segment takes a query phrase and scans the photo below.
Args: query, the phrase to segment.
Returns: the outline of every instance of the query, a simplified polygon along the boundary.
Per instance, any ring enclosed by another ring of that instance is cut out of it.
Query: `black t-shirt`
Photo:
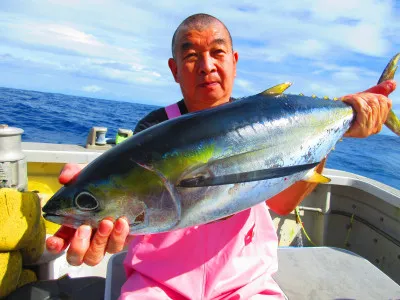
[[[168,120],[168,117],[165,111],[165,107],[162,107],[151,112],[143,118],[138,122],[135,128],[134,133],[135,134],[150,127],[162,122]],[[177,102],[181,115],[189,113],[188,112],[188,110],[185,104],[183,99],[178,102]],[[230,102],[234,101],[237,99],[231,97]]]
[[[162,122],[168,120],[168,117],[165,111],[165,107],[162,107],[151,112],[138,122],[135,128],[134,132],[135,134],[150,127]],[[188,111],[183,99],[178,102],[177,102],[180,112],[182,115],[188,113]]]

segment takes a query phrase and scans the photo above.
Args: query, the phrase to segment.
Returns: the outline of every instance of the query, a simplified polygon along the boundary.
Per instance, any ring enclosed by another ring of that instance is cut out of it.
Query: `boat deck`
[[[299,206],[299,216],[293,212],[283,217],[271,212],[279,240],[279,256],[280,270],[275,278],[290,299],[320,299],[334,295],[326,286],[334,287],[338,291],[345,290],[350,292],[337,297],[347,298],[368,299],[363,295],[371,295],[370,299],[399,299],[400,268],[400,190],[368,178],[347,172],[325,168],[323,174],[331,179],[331,183],[319,185]],[[26,143],[21,144],[28,163],[28,176],[32,179],[48,184],[55,192],[59,187],[57,177],[64,163],[88,163],[103,153],[104,150],[87,149],[76,145],[33,143]],[[106,276],[108,256],[99,266],[79,268],[68,266],[64,256],[49,258],[44,256],[40,269],[42,279],[56,279],[68,272],[75,277],[92,276]],[[361,293],[369,287],[375,287],[373,292]],[[301,227],[301,222],[310,238],[309,242]],[[395,291],[399,294],[388,294],[384,291]],[[357,290],[360,294],[351,293],[350,290]],[[320,247],[308,248],[314,244]],[[344,285],[339,288],[339,283]]]

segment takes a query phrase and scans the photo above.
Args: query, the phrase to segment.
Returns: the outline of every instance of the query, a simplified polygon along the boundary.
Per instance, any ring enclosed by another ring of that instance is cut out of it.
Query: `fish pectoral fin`
[[[174,227],[174,226],[180,222],[182,213],[182,209],[181,205],[182,201],[180,196],[173,183],[172,183],[166,178],[162,172],[152,166],[142,163],[134,161],[136,164],[145,169],[157,175],[170,195],[172,202],[174,206],[176,216],[175,217],[175,221],[170,224],[170,228]]]
[[[279,84],[267,89],[259,94],[263,95],[270,96],[278,95],[282,94],[285,90],[291,86],[293,84],[290,82],[287,82]]]
[[[310,183],[328,183],[332,180],[331,179],[327,177],[322,175],[314,170],[311,170],[305,177],[305,178],[301,180]]]
[[[208,176],[202,175],[184,179],[179,182],[178,185],[180,187],[200,187],[239,183],[257,181],[263,180],[283,177],[291,175],[300,172],[306,171],[312,169],[320,163],[311,163],[302,165],[274,168],[251,171],[233,174],[222,175],[218,176]]]

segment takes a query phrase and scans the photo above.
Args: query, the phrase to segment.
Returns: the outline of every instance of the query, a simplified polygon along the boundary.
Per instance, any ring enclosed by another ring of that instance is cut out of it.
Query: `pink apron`
[[[265,202],[252,208],[237,214],[225,220],[199,226],[177,230],[170,232],[151,235],[138,236],[131,244],[124,262],[127,279],[121,290],[120,300],[133,299],[255,299],[267,297],[269,299],[285,299],[281,290],[271,276],[277,269],[277,250],[278,242],[273,223]],[[169,119],[177,114],[176,109],[166,110]]]

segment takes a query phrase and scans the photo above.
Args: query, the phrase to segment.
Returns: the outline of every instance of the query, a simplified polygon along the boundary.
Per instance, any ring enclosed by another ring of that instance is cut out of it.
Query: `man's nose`
[[[199,66],[199,72],[202,74],[208,74],[215,71],[216,69],[213,58],[208,54],[205,54],[200,57]]]

